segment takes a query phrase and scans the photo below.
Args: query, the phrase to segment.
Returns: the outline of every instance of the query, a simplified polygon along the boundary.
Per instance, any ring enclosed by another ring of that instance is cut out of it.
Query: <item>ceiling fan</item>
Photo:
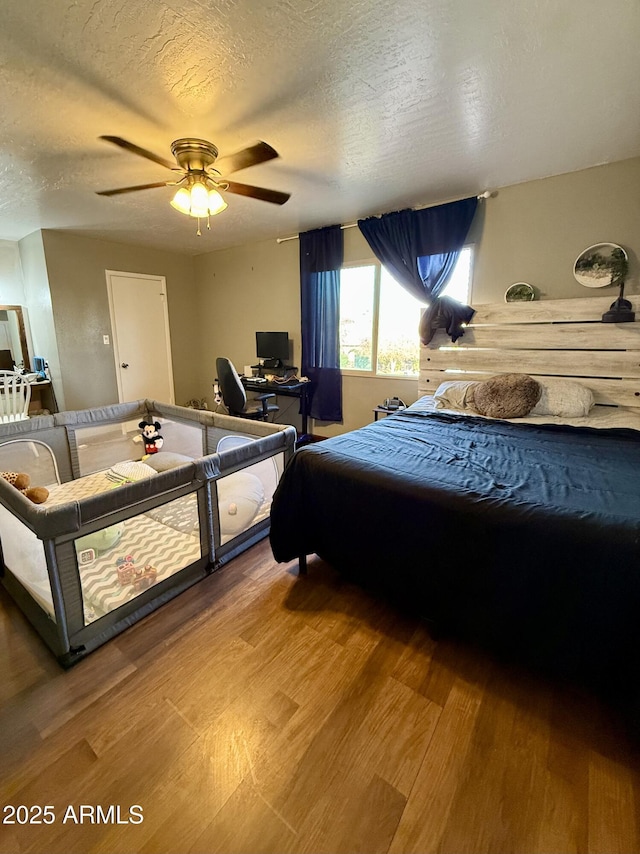
[[[181,212],[199,219],[222,212],[228,206],[221,194],[227,192],[246,196],[279,205],[284,204],[291,196],[287,193],[228,180],[225,175],[277,158],[278,154],[270,145],[261,141],[218,160],[218,148],[211,142],[195,138],[182,138],[174,141],[171,146],[174,162],[116,136],[100,136],[101,139],[165,167],[177,173],[175,180],[138,185],[97,192],[100,196],[110,196],[167,186],[177,186],[178,190],[171,201],[171,205]]]

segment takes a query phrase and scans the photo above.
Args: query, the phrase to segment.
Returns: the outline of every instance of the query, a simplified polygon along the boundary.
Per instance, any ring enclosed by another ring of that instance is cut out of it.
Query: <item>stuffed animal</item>
[[[156,421],[154,422],[141,421],[138,426],[142,431],[142,435],[145,447],[145,454],[149,455],[157,453],[162,447],[163,443],[163,439],[159,434],[161,427],[160,423]]]
[[[44,487],[30,487],[30,477],[28,474],[19,472],[0,472],[0,476],[8,482],[35,504],[40,504],[45,502],[49,495],[49,491]]]

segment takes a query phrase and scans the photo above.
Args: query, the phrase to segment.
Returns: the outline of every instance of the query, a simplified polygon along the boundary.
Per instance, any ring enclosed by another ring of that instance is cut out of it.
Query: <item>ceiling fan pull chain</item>
[[[198,217],[197,220],[198,225],[197,230],[197,236],[201,236],[200,221],[200,217]]]

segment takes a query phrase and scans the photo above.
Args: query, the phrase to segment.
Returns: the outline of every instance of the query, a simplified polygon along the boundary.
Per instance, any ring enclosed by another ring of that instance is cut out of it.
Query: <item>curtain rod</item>
[[[299,233],[288,237],[276,238],[276,242],[279,244],[292,240],[299,239]],[[475,197],[479,200],[483,200],[491,197],[495,194],[490,191],[485,191]],[[434,207],[440,204],[447,204],[455,200],[451,200],[448,202],[443,202],[432,205],[424,205],[415,207],[411,210],[421,210],[430,207]],[[343,230],[355,227],[359,224],[356,222],[343,224],[339,227]]]

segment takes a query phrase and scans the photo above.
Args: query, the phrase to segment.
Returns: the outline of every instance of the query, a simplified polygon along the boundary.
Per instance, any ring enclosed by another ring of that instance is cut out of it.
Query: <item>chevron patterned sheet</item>
[[[72,481],[48,487],[49,491],[49,497],[47,500],[47,506],[56,506],[70,501],[81,500],[106,491],[115,488],[115,484],[107,478],[104,472],[101,472],[82,477]]]
[[[176,573],[201,557],[199,530],[188,534],[168,526],[146,514],[142,514],[112,527],[115,544],[104,551],[96,551],[93,559],[83,563],[84,552],[79,553],[80,576],[85,605],[85,620],[89,622],[115,609],[134,598],[146,588]],[[193,506],[188,511],[197,513],[197,500],[195,494],[176,500],[184,503],[187,498]]]
[[[48,487],[49,491],[48,506],[55,506],[70,501],[82,499],[114,489],[129,482],[134,482],[145,478],[152,477],[156,474],[155,470],[140,461],[124,461],[114,465],[109,469],[83,476],[61,484],[55,484]]]
[[[136,597],[143,590],[181,570],[201,557],[200,534],[197,497],[194,493],[171,501],[152,510],[77,540],[76,547],[85,607],[85,622],[89,623]],[[117,487],[118,483],[111,469],[51,487],[47,505],[57,505],[70,501],[81,500]]]

